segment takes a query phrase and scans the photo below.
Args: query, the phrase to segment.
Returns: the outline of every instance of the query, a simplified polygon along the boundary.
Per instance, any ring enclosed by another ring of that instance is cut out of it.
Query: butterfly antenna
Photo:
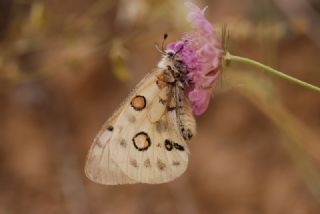
[[[161,54],[166,55],[166,53],[164,49],[164,45],[166,38],[167,40],[168,35],[166,32],[163,37],[163,40],[161,46],[161,50],[158,43],[156,41],[155,43],[155,47]]]
[[[165,52],[159,48],[159,45],[156,41],[155,46],[155,47],[158,51],[159,52],[164,55],[165,55]]]
[[[163,53],[164,51],[164,47],[165,41],[168,37],[168,35],[166,32],[163,37],[163,38],[161,49]]]

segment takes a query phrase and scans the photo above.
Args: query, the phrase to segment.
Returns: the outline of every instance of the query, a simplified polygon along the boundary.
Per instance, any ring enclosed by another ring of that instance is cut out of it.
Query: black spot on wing
[[[126,148],[127,144],[125,140],[126,139],[122,139],[120,142],[120,145],[125,148]]]
[[[144,161],[144,166],[147,168],[151,167],[151,163],[149,158]]]
[[[164,120],[160,120],[158,121],[157,121],[155,125],[156,127],[157,132],[160,133],[164,132],[168,129],[167,128],[166,124]]]
[[[132,139],[134,147],[139,151],[144,151],[148,149],[151,145],[151,140],[147,133],[143,132],[140,132],[136,134]]]
[[[175,149],[176,149],[180,151],[184,151],[185,150],[183,146],[177,143],[174,143],[173,145]]]
[[[157,166],[159,170],[164,170],[166,166],[164,162],[162,160],[158,159],[157,162]]]
[[[169,151],[171,151],[173,148],[173,143],[169,140],[167,138],[164,142],[165,148]]]
[[[184,139],[186,140],[190,140],[193,136],[193,135],[190,129],[187,129],[186,131],[186,129],[182,127],[181,129],[181,133],[182,133]]]
[[[193,136],[192,132],[189,130],[188,131],[188,139],[190,140]]]
[[[143,110],[146,106],[146,98],[144,96],[138,95],[136,96],[132,99],[130,103],[133,108],[137,111],[139,111]]]
[[[179,166],[180,164],[180,162],[178,161],[173,161],[172,165],[175,166]]]
[[[130,165],[136,168],[138,168],[138,165],[137,160],[133,159],[130,160]]]

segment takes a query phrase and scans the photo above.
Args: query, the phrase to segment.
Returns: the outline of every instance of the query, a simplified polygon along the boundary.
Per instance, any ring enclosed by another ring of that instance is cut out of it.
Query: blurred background
[[[233,63],[223,73],[215,88],[215,94],[206,113],[198,118],[198,134],[190,144],[191,155],[188,169],[181,177],[171,183],[159,185],[141,185],[105,186],[96,184],[87,179],[83,170],[87,152],[94,137],[104,122],[108,118],[139,80],[156,65],[160,57],[154,46],[154,42],[161,42],[164,32],[169,34],[168,41],[177,41],[182,33],[191,29],[185,18],[187,12],[182,0],[170,1],[142,0],[63,0],[0,0],[0,214],[20,214],[65,213],[69,214],[110,213],[191,213],[247,214],[256,213],[277,214],[288,213],[293,214],[320,213],[320,133],[320,99],[319,94],[261,72],[255,68]],[[231,34],[229,49],[231,53],[255,59],[315,85],[320,86],[320,2],[316,0],[245,0],[239,1],[223,0],[193,1],[201,7],[209,6],[206,16],[219,30],[223,24],[227,24]]]

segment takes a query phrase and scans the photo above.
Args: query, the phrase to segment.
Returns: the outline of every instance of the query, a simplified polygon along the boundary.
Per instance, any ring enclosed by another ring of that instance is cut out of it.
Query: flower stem
[[[320,88],[318,87],[288,75],[283,73],[268,66],[251,59],[233,55],[227,52],[224,58],[226,62],[231,61],[241,62],[242,63],[256,66],[257,67],[261,68],[265,71],[294,83],[306,88],[320,93]]]

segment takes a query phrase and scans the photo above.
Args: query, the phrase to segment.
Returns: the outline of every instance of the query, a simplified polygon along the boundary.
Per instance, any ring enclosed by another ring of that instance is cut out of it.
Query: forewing
[[[98,183],[114,185],[112,184],[138,183],[163,183],[174,179],[184,172],[188,163],[188,149],[186,143],[181,134],[178,125],[176,111],[173,109],[168,110],[166,102],[171,95],[169,84],[161,87],[156,83],[160,74],[162,76],[164,71],[158,69],[145,77],[127,99],[122,106],[106,123],[95,139],[89,153],[85,169],[88,178]]]
[[[110,150],[110,140],[112,136],[113,132],[112,127],[113,129],[112,122],[114,121],[109,120],[105,124],[101,130],[95,138],[93,143],[90,149],[85,167],[85,172],[88,178],[94,182],[103,184],[107,185],[126,184],[137,183],[132,179],[131,179],[123,173],[115,162],[111,159]]]
[[[132,98],[131,105],[126,108],[119,116],[114,128],[114,133],[111,138],[110,151],[111,158],[118,166],[129,178],[138,182],[147,183],[163,183],[174,179],[183,173],[187,167],[188,159],[188,148],[181,134],[178,126],[176,112],[172,109],[169,111],[165,102],[172,94],[170,94],[169,85],[160,89],[156,82],[141,90],[138,89]],[[143,97],[146,102],[145,106],[138,102],[133,102],[136,97],[140,98]]]
[[[114,130],[115,124],[118,124],[119,115],[123,114],[123,111],[127,109],[130,105],[130,98],[140,90],[144,90],[146,88],[150,85],[154,84],[155,76],[159,71],[154,72],[149,74],[140,82],[121,106],[105,124],[95,138],[88,153],[85,168],[85,172],[88,178],[94,182],[108,185],[123,184],[128,184],[135,183],[138,182],[130,178],[120,169],[118,165],[111,157],[111,153],[116,153],[119,151],[111,151],[110,148],[111,139],[114,134]],[[126,124],[123,124],[124,127]]]

